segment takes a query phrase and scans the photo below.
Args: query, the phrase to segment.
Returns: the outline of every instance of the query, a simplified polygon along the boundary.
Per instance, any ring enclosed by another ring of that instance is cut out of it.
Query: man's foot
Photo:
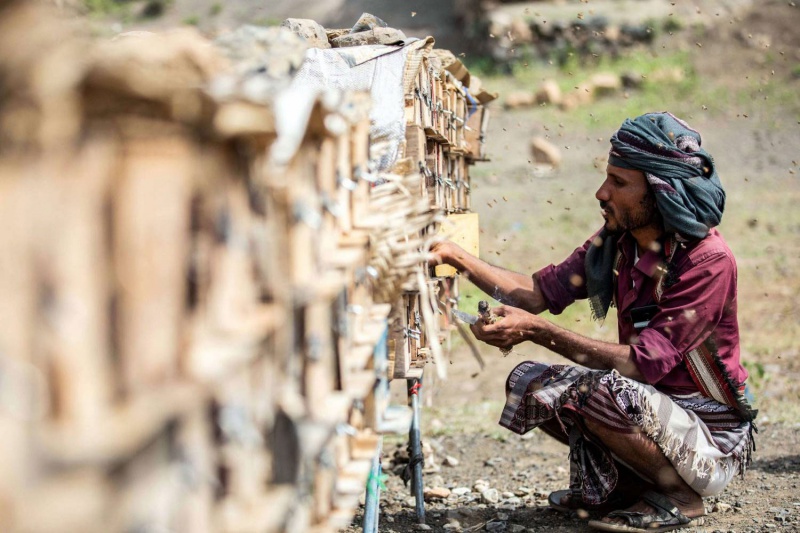
[[[696,493],[685,495],[681,494],[668,496],[652,491],[646,491],[642,496],[641,500],[624,510],[612,512],[601,520],[594,520],[589,522],[590,526],[596,529],[607,531],[631,531],[654,532],[669,531],[686,527],[701,525],[705,511],[702,500]]]
[[[623,494],[616,491],[611,494],[606,502],[596,505],[591,505],[586,503],[578,496],[573,496],[572,490],[567,489],[552,492],[549,494],[548,499],[549,506],[553,509],[558,511],[567,513],[575,511],[581,511],[603,513],[626,506],[635,501],[635,498],[625,497]]]

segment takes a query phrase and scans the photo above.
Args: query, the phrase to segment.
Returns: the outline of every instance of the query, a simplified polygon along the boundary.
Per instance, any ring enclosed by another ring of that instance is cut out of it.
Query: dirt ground
[[[704,36],[700,47],[688,33],[675,46],[692,46],[692,64],[701,78],[732,90],[776,82],[794,88],[794,99],[770,102],[757,88],[728,108],[706,113],[714,102],[691,102],[697,110],[684,117],[704,135],[704,144],[714,156],[729,197],[721,230],[737,257],[739,268],[739,305],[743,360],[747,362],[761,410],[755,458],[744,479],[736,479],[720,496],[706,500],[706,522],[698,531],[716,532],[797,531],[800,527],[800,431],[797,380],[800,375],[800,284],[797,279],[800,251],[800,217],[795,209],[800,197],[800,130],[798,66],[800,62],[800,12],[793,2],[764,2],[746,16],[729,21]],[[525,359],[559,362],[559,357],[533,345],[521,345],[505,358],[496,349],[481,347],[488,368],[481,372],[462,344],[455,342],[447,381],[426,384],[428,397],[423,418],[423,439],[427,448],[425,487],[450,489],[450,496],[426,503],[428,526],[435,531],[590,531],[583,518],[558,514],[547,507],[547,493],[568,486],[567,449],[535,430],[522,438],[497,426],[503,403],[503,383],[510,369]],[[473,169],[478,182],[473,204],[481,217],[483,257],[498,265],[527,273],[563,258],[601,224],[594,193],[602,178],[592,161],[605,156],[611,131],[606,124],[589,125],[568,116],[543,124],[539,110],[507,112],[496,106],[488,142],[492,161]],[[388,476],[381,500],[380,532],[405,532],[417,530],[412,497],[396,473],[402,468],[406,442],[401,438],[386,438],[383,463]],[[557,173],[544,173],[530,166],[527,142],[532,135],[546,132],[562,149],[564,164]],[[615,340],[616,326],[612,319],[602,326],[590,322],[587,306],[576,308],[558,323],[599,339]],[[472,311],[482,295],[464,283],[461,306]],[[497,490],[498,501],[485,501],[474,488],[479,479]],[[359,531],[360,514],[347,532]]]

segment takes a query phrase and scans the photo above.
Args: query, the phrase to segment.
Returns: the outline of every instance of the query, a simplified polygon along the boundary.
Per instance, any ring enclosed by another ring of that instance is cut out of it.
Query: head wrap
[[[720,223],[725,203],[725,193],[715,169],[713,158],[701,146],[701,136],[683,121],[667,112],[644,114],[632,120],[627,118],[612,137],[608,163],[612,165],[644,172],[655,198],[666,232],[684,240],[704,238],[710,229]],[[613,290],[613,266],[618,236],[610,235],[604,228],[587,251],[586,260],[587,287],[593,314],[597,318],[604,318],[611,301]]]

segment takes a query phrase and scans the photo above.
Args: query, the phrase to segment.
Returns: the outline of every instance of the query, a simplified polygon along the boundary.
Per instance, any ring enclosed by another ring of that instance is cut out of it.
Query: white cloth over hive
[[[348,91],[369,91],[373,104],[370,114],[371,128],[370,132],[371,138],[370,156],[377,171],[389,170],[396,161],[400,143],[405,137],[404,92],[403,84],[407,57],[411,51],[418,50],[426,41],[408,39],[402,46],[375,45],[327,49],[312,48],[307,51],[305,60],[292,81],[289,91],[300,91],[311,87],[320,90],[333,88]],[[281,108],[280,112],[291,112]]]

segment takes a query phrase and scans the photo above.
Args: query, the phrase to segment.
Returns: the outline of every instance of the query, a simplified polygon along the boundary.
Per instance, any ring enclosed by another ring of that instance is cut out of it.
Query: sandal
[[[594,505],[583,502],[579,492],[576,494],[572,489],[564,489],[551,492],[548,497],[548,504],[550,508],[563,513],[571,513],[581,510],[593,512],[604,512],[621,507],[625,507],[634,502],[621,496],[612,495],[606,502]],[[569,503],[563,505],[561,502],[564,496],[569,496]]]
[[[588,525],[596,530],[619,532],[619,531],[648,533],[670,531],[683,528],[703,525],[703,517],[698,517],[693,519],[686,516],[670,501],[663,495],[653,491],[645,491],[642,496],[642,500],[654,508],[654,513],[645,513],[620,510],[609,513],[607,518],[621,518],[627,521],[627,524],[616,524],[595,520],[588,521]]]

